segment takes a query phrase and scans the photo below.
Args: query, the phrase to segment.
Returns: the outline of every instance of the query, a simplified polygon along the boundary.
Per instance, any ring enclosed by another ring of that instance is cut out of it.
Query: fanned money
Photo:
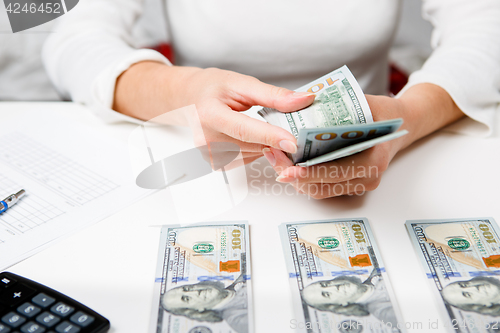
[[[173,332],[182,333],[247,333],[253,331],[251,287],[250,280],[249,235],[247,222],[223,222],[185,226],[166,226],[162,227],[158,262],[150,332],[161,333]]]
[[[294,163],[303,163],[308,161],[307,166],[334,160],[361,151],[370,147],[369,145],[359,145],[350,151],[346,151],[342,154],[325,156],[325,154],[356,144],[384,136],[386,140],[378,140],[375,144],[393,139],[407,133],[403,131],[397,135],[389,136],[401,126],[402,119],[395,120],[397,125],[389,127],[382,122],[374,122],[371,111],[361,88],[346,65],[336,70],[312,82],[297,89],[296,91],[315,93],[316,97],[312,105],[296,112],[284,113],[268,108],[264,108],[258,112],[270,124],[278,126],[292,133],[297,139],[298,152],[289,156]],[[339,129],[340,126],[351,126],[343,130]]]
[[[268,108],[263,108],[259,113],[271,124],[279,126],[289,131],[297,137],[299,129],[312,128],[324,128],[336,126],[349,125],[373,122],[372,114],[361,88],[346,65],[316,80],[297,89],[295,91],[303,92],[307,91],[316,94],[316,98],[313,104],[308,107],[296,112],[290,113],[282,113],[274,109]]]
[[[366,219],[344,219],[340,220],[320,221],[281,224],[280,233],[290,280],[296,317],[291,322],[291,327],[300,332],[339,332],[343,333],[352,332],[394,333],[404,331],[404,325],[401,319],[389,281],[372,233]]]
[[[428,279],[437,295],[441,307],[449,321],[446,326],[449,332],[484,332],[491,333],[500,331],[500,244],[499,229],[493,218],[481,218],[477,219],[427,220],[412,220],[405,223],[411,240],[423,266]]]
[[[403,123],[401,118],[396,119],[365,124],[360,124],[345,126],[339,126],[326,129],[320,128],[315,129],[301,130],[297,142],[297,146],[303,148],[298,150],[294,157],[298,166],[309,166],[329,161],[351,155],[369,148],[379,143],[394,139],[406,134],[406,130],[399,131],[394,133]]]

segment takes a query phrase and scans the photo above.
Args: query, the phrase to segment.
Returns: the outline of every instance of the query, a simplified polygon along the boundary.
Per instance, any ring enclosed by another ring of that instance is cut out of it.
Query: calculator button
[[[53,326],[60,321],[60,318],[57,316],[48,312],[44,312],[36,318],[36,321],[48,327],[52,327]]]
[[[16,282],[16,280],[9,277],[2,277],[4,278],[0,278],[0,286],[4,287],[2,288],[7,288],[13,286]]]
[[[10,305],[14,305],[20,303],[28,298],[33,295],[37,291],[22,283],[18,284],[12,288],[10,288],[6,291],[0,294],[0,303],[2,303]]]
[[[63,322],[56,327],[56,332],[61,333],[76,333],[80,331],[80,329],[75,325],[68,322]]]
[[[27,302],[17,308],[17,311],[22,314],[30,318],[34,316],[40,312],[42,310],[41,309],[28,302]]]
[[[61,302],[58,303],[51,307],[51,311],[56,314],[61,315],[59,316],[65,317],[71,314],[74,310],[74,308]]]
[[[14,313],[15,312],[11,312],[6,315],[2,317],[1,321],[6,324],[14,328],[19,326],[25,322],[27,320],[26,319],[18,314]]]
[[[32,302],[42,307],[43,308],[45,308],[49,306],[55,302],[55,299],[46,295],[47,294],[40,293],[32,299]]]
[[[80,311],[79,311],[70,317],[70,321],[82,327],[86,327],[87,326],[94,321],[94,317],[91,316],[84,313]]]
[[[6,333],[10,332],[10,329],[7,327],[1,324],[0,325],[0,333]]]
[[[21,328],[21,332],[24,333],[41,333],[45,332],[45,329],[41,326],[33,322],[29,322],[29,323],[22,326]]]

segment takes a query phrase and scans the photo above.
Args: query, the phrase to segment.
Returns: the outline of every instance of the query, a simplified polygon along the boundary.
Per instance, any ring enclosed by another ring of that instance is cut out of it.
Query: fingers
[[[264,148],[263,153],[266,158],[273,167],[279,176],[276,180],[285,183],[290,183],[296,188],[298,192],[305,194],[315,199],[320,199],[339,196],[350,195],[361,195],[367,191],[371,191],[377,188],[380,183],[380,175],[376,169],[372,174],[365,172],[346,172],[342,173],[337,170],[349,170],[353,169],[360,170],[366,168],[356,163],[368,160],[371,154],[367,152],[368,156],[352,158],[342,159],[336,162],[327,163],[329,166],[330,173],[320,173],[322,169],[314,168],[322,165],[305,168],[294,166],[292,161],[281,151],[271,148]],[[297,175],[298,177],[290,179],[290,175]],[[330,170],[336,170],[335,172]]]
[[[204,142],[208,142],[212,143],[217,142],[223,142],[232,143],[239,147],[240,151],[244,153],[257,153],[262,157],[262,150],[267,146],[260,144],[252,143],[239,141],[225,134],[219,132],[215,132],[211,131],[211,133],[207,133],[204,138]]]
[[[248,164],[262,157],[262,156],[260,153],[258,156],[246,157],[244,157],[244,164]]]
[[[262,152],[258,153],[249,153],[244,152],[242,155],[243,159],[248,160],[252,160],[252,161],[257,159],[263,156]]]
[[[275,170],[279,175],[276,181],[284,183],[298,183],[302,184],[313,183],[337,183],[358,178],[371,178],[372,173],[376,176],[372,169],[361,166],[366,158],[362,156],[358,156],[355,158],[346,158],[331,162],[308,167],[294,166],[293,162],[282,152],[275,149],[264,149],[263,153]]]
[[[208,122],[213,130],[220,132],[240,141],[268,146],[283,150],[290,153],[295,153],[297,149],[295,137],[289,132],[283,129],[253,118],[241,113],[235,112],[226,105],[221,104],[212,106],[217,107],[224,112],[210,112]]]
[[[232,169],[240,167],[245,164],[248,164],[262,157],[262,153],[243,153],[235,159],[226,165],[224,166],[224,170],[232,170]]]
[[[262,152],[268,161],[277,173],[280,174],[285,170],[291,167],[293,167],[293,162],[281,151],[277,149],[271,148],[264,148]]]
[[[357,154],[334,161],[320,164],[308,167],[293,166],[283,171],[276,180],[283,183],[292,183],[296,182],[303,183],[336,183],[359,178],[378,178],[387,168],[390,158],[383,146],[378,146]]]
[[[264,83],[252,77],[248,77],[248,80],[239,80],[237,85],[235,85],[234,90],[243,97],[248,105],[258,105],[276,109],[283,112],[290,112],[299,110],[308,106],[314,101],[315,95],[314,93],[304,92],[295,92],[284,88],[278,87]]]

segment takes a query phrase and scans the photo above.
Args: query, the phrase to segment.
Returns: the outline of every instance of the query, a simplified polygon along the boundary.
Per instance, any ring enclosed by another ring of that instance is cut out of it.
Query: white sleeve
[[[144,49],[136,49],[132,39],[132,30],[136,21],[142,12],[144,0],[87,0],[80,2],[75,8],[59,19],[56,30],[44,45],[43,54],[43,60],[47,71],[52,81],[62,95],[76,102],[86,104],[103,119],[110,122],[123,121],[141,122],[139,120],[124,115],[112,110],[115,85],[117,77],[135,63],[147,60],[157,61],[170,65],[169,61],[162,55],[156,51]]]
[[[423,14],[434,26],[432,41],[433,52],[422,68],[411,75],[408,83],[398,95],[399,96],[410,87],[420,83],[433,83],[445,89],[468,118],[454,124],[449,129],[463,133],[488,136],[493,132],[500,108],[500,0],[423,0]]]

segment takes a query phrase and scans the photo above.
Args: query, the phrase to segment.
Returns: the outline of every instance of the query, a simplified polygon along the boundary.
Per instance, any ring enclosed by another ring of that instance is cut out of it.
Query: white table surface
[[[436,300],[406,233],[404,222],[410,219],[433,219],[492,216],[500,222],[500,138],[484,139],[453,134],[442,131],[422,140],[398,155],[385,173],[379,189],[361,196],[335,198],[318,201],[310,199],[303,195],[257,195],[259,189],[252,185],[245,200],[235,208],[211,220],[248,220],[251,226],[251,254],[253,294],[256,332],[294,332],[289,322],[295,318],[291,304],[291,294],[277,226],[283,222],[356,217],[366,217],[371,224],[405,322],[410,327],[407,332],[445,332]],[[165,190],[152,195],[100,222],[66,238],[47,249],[9,268],[9,271],[28,277],[62,292],[89,306],[109,319],[112,326],[110,332],[133,333],[147,332],[150,317],[160,229],[152,226],[172,223],[176,220],[169,191]],[[96,128],[104,128],[125,143],[135,124],[105,125],[82,106],[69,103],[2,103],[0,105],[0,119],[6,120],[24,110],[40,108],[41,112],[62,112],[73,118]],[[256,179],[256,171],[270,166],[265,159],[259,159],[252,168],[247,168],[248,179]],[[429,329],[429,322],[439,321],[439,329]],[[268,177],[257,178],[276,184],[268,171]]]

